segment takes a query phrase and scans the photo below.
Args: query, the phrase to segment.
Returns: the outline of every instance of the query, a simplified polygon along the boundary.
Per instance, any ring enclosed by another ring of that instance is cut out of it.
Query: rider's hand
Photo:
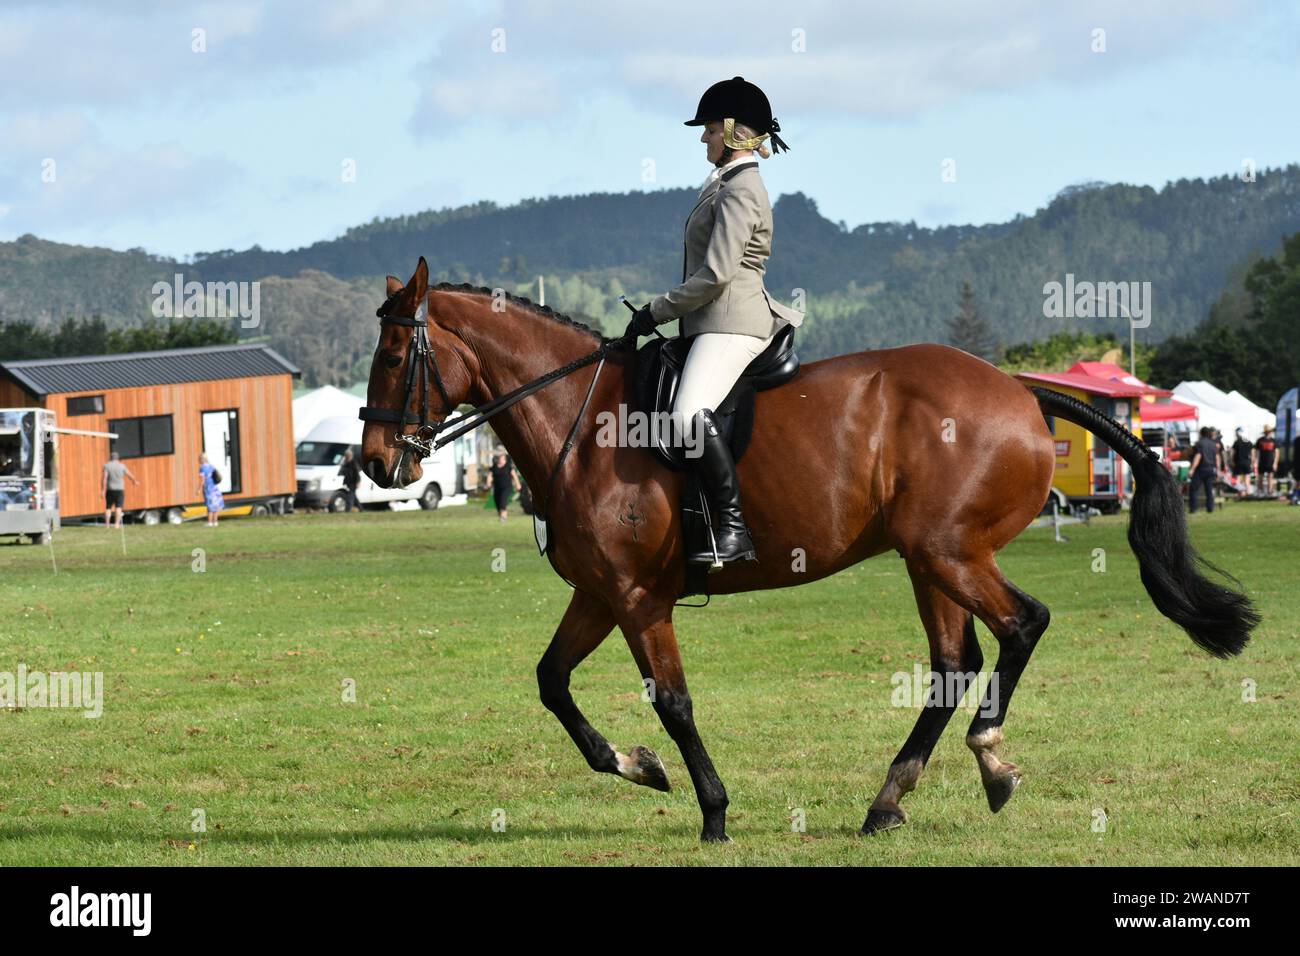
[[[627,327],[624,337],[634,342],[639,337],[650,334],[658,324],[651,311],[648,304],[634,313]]]

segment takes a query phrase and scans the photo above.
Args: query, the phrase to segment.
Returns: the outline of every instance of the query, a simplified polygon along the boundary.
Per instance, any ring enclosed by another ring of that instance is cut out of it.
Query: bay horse
[[[1223,658],[1241,652],[1259,618],[1245,594],[1207,578],[1188,539],[1181,496],[1172,476],[1134,434],[1088,405],[1058,392],[1030,388],[977,357],[944,345],[918,345],[843,355],[806,364],[791,382],[758,394],[752,440],[738,467],[745,511],[759,561],[734,563],[710,578],[710,593],[723,594],[808,584],[890,550],[904,559],[930,649],[932,690],[954,676],[978,674],[984,664],[973,621],[982,620],[999,644],[998,662],[967,735],[992,812],[1002,809],[1022,777],[1018,767],[998,756],[1010,697],[1049,621],[1048,608],[1003,577],[994,557],[1038,515],[1048,499],[1057,456],[1045,414],[1083,425],[1115,449],[1133,469],[1135,480],[1128,537],[1154,605],[1209,653]],[[569,691],[570,673],[618,627],[644,680],[653,680],[653,708],[684,758],[703,816],[702,841],[726,841],[727,794],[697,730],[672,618],[686,569],[678,501],[683,475],[664,467],[646,447],[611,447],[596,440],[595,410],[633,409],[634,352],[606,349],[603,377],[584,367],[515,403],[489,419],[551,523],[553,568],[575,587],[568,606],[536,670],[541,702],[558,718],[592,769],[666,792],[670,787],[661,759],[645,746],[619,752],[584,718]],[[443,283],[431,287],[424,257],[406,284],[390,275],[369,382],[362,455],[365,471],[380,487],[405,486],[422,475],[406,425],[428,419],[436,428],[459,404],[491,402],[613,340],[550,309],[495,290]],[[962,694],[930,695],[867,814],[861,832],[871,834],[906,822],[900,800],[913,789]],[[572,455],[547,483],[585,393],[593,410],[573,430]],[[817,495],[795,493],[811,481]]]

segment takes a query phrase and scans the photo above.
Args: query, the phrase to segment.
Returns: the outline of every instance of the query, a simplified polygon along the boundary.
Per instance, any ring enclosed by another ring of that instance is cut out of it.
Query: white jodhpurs
[[[701,408],[716,410],[729,393],[748,364],[762,352],[776,335],[763,339],[753,335],[709,332],[696,335],[688,351],[673,409],[674,415],[684,416],[681,420],[688,423]]]

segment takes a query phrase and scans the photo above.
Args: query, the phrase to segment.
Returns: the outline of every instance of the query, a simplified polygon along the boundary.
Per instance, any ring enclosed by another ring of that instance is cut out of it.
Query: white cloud
[[[310,71],[337,69],[396,50],[440,49],[411,79],[420,86],[410,123],[420,134],[483,116],[542,120],[570,109],[590,90],[620,93],[654,111],[677,113],[716,80],[741,73],[771,92],[778,117],[822,111],[881,118],[905,117],[980,92],[1030,88],[1049,80],[1086,81],[1177,55],[1212,28],[1251,14],[1243,0],[1097,0],[1086,7],[1007,0],[994,7],[958,0],[874,0],[848,5],[832,0],[807,0],[801,7],[750,2],[739,8],[681,0],[629,5],[597,0],[490,2],[476,8],[446,0],[232,0],[186,5],[131,2],[105,4],[86,1],[10,6],[0,12],[0,109],[144,105],[175,100],[199,103],[260,90],[269,75],[310,83]],[[1107,29],[1109,52],[1099,57],[1088,49],[1094,27]],[[191,52],[191,30],[207,30],[207,53]],[[504,31],[507,53],[489,53],[492,30]],[[374,76],[376,91],[390,87],[396,77]],[[805,53],[791,49],[796,32],[807,42]]]
[[[259,89],[269,75],[292,75],[300,80],[303,70],[337,68],[372,56],[389,46],[434,30],[449,19],[454,8],[450,0],[251,0],[180,5],[151,2],[102,2],[84,1],[0,8],[0,108],[124,106],[179,99],[193,100]],[[194,29],[205,30],[206,53],[192,50]]]
[[[652,110],[679,113],[715,81],[741,74],[769,91],[777,118],[821,112],[868,118],[900,119],[983,92],[1027,89],[1050,81],[1083,82],[1143,67],[1181,53],[1206,30],[1245,11],[1242,0],[1151,0],[1139,6],[1123,0],[1100,0],[1083,9],[1029,0],[1008,0],[996,7],[951,0],[872,0],[849,6],[828,0],[810,0],[797,8],[749,3],[738,17],[734,8],[701,5],[695,0],[664,0],[651,6],[577,0],[499,5],[455,29],[449,43],[418,72],[423,92],[412,127],[428,132],[440,123],[484,116],[535,116],[541,119],[567,110],[591,89],[620,93]],[[1094,55],[1090,46],[1094,27],[1107,29],[1108,53]],[[508,52],[488,54],[490,30],[504,30]]]
[[[38,112],[30,110],[13,114],[0,123],[0,142],[5,143],[5,153],[9,155],[30,155],[52,156],[73,148],[92,139],[97,135],[85,114],[78,110],[60,110],[52,112]]]
[[[124,150],[108,144],[85,115],[76,111],[62,111],[43,117],[30,112],[17,115],[0,125],[0,138],[7,146],[0,158],[0,201],[5,206],[7,230],[47,233],[52,230],[131,221],[152,222],[161,217],[211,214],[215,208],[215,197],[235,176],[236,168],[225,160],[199,158],[175,142],[150,143]]]
[[[538,121],[565,111],[568,93],[558,76],[553,74],[530,75],[516,64],[503,64],[498,68],[472,76],[434,80],[424,88],[413,113],[412,128],[415,132],[435,135],[446,123],[485,118],[493,122]]]
[[[490,197],[542,194],[549,187],[582,194],[623,169],[633,188],[642,188],[639,163],[647,151],[657,156],[662,183],[697,181],[694,134],[681,127],[708,84],[740,73],[765,88],[805,171],[844,142],[867,143],[878,133],[924,134],[975,115],[1000,117],[1011,136],[1033,137],[1040,125],[1086,96],[1098,109],[1097,122],[1123,114],[1130,132],[1143,110],[1152,113],[1152,128],[1181,94],[1159,83],[1155,66],[1176,72],[1201,63],[1230,87],[1241,63],[1241,89],[1248,90],[1255,61],[1295,55],[1286,14],[1231,0],[1096,0],[1087,6],[1008,0],[993,6],[960,0],[705,4],[692,0],[623,5],[602,0],[218,0],[181,4],[150,0],[0,0],[0,202],[4,229],[85,238],[88,229],[113,234],[117,245],[149,244],[162,228],[172,249],[312,241],[336,224]],[[339,191],[336,156],[357,157],[362,168],[388,177],[382,188]],[[832,162],[822,163],[823,184],[800,181],[799,188],[865,196]],[[60,180],[54,189],[40,182],[40,160],[56,157]],[[191,53],[191,29],[207,30],[208,53]],[[1107,30],[1107,54],[1088,49],[1094,27]],[[492,29],[505,30],[506,53],[491,52]],[[1187,121],[1187,151],[1208,138]],[[961,214],[980,215],[978,200],[962,197]],[[981,133],[969,122],[963,127],[973,149]],[[794,35],[807,38],[806,53],[792,50]],[[432,188],[404,190],[403,183],[425,181]]]

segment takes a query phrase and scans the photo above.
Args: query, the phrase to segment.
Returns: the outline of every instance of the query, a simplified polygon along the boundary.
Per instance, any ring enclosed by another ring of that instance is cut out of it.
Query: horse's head
[[[410,281],[404,285],[395,276],[387,276],[387,299],[377,312],[382,323],[368,383],[367,406],[360,415],[366,422],[361,445],[365,473],[381,488],[404,487],[422,478],[421,459],[425,458],[438,425],[467,398],[472,382],[465,342],[433,321],[428,294],[428,265],[422,256]]]

